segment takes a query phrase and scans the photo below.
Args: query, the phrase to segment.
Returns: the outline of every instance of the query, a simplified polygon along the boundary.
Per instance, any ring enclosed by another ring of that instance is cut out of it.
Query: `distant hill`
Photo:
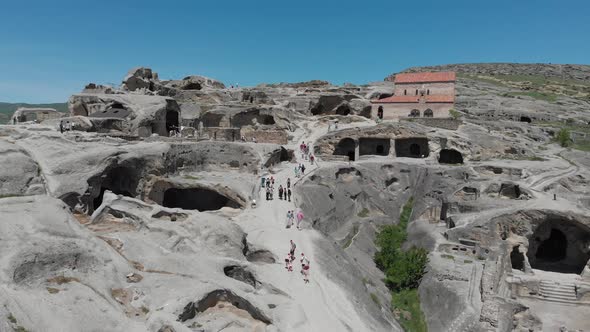
[[[67,103],[60,103],[38,104],[16,103],[10,103],[0,102],[0,124],[7,124],[15,110],[20,107],[35,108],[53,108],[60,112],[67,113],[68,109]]]

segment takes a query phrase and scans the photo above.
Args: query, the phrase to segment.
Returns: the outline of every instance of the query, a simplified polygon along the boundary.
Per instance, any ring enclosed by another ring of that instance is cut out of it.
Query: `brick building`
[[[397,120],[404,117],[448,117],[450,109],[454,108],[455,94],[455,83],[456,77],[455,72],[428,72],[424,73],[402,73],[395,76],[395,86],[393,96],[372,101],[371,117],[374,119],[389,120]]]

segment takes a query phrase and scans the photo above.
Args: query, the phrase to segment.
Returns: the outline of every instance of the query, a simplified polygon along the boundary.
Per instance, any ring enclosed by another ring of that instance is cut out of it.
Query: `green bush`
[[[427,327],[424,315],[421,310],[419,296],[417,289],[411,289],[409,290],[404,290],[392,294],[392,306],[393,306],[401,310],[407,311],[410,315],[410,319],[406,319],[405,315],[401,315],[399,320],[405,331],[418,332],[427,332]]]
[[[400,251],[396,256],[396,258],[393,263],[386,271],[386,283],[391,290],[398,291],[408,289],[417,288],[425,272],[425,268],[428,261],[428,254],[425,249],[414,247],[407,251]]]
[[[562,128],[556,133],[555,138],[559,144],[563,147],[567,147],[571,145],[570,132],[567,128]]]
[[[449,110],[449,114],[453,119],[457,119],[459,118],[461,114],[457,111],[453,109],[451,109]]]
[[[425,320],[420,308],[420,303],[417,289],[424,274],[428,259],[428,253],[425,249],[413,247],[406,251],[402,250],[402,246],[407,237],[407,228],[412,212],[413,200],[411,197],[403,207],[398,224],[382,227],[376,238],[375,242],[378,249],[374,257],[377,266],[385,272],[386,277],[384,281],[392,291],[392,306],[405,311],[410,315],[400,316],[400,322],[406,331],[427,331]]]
[[[385,271],[392,265],[396,257],[398,251],[407,238],[407,234],[406,230],[412,211],[413,200],[411,197],[403,207],[398,225],[391,225],[382,227],[376,238],[376,245],[380,250],[376,252],[374,259],[378,268]]]

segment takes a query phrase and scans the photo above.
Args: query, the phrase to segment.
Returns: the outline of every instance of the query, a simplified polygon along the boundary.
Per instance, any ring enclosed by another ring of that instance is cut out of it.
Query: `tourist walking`
[[[287,191],[288,201],[291,202],[291,196],[292,192],[291,194],[291,189],[287,189]]]
[[[286,217],[286,227],[287,229],[291,227],[292,226],[291,211],[288,211]]]
[[[290,254],[294,259],[295,255],[296,245],[293,241],[294,240],[290,240]]]
[[[59,127],[60,129],[60,133],[63,134],[64,130],[63,121],[60,121]]]
[[[285,268],[290,272],[294,271],[293,270],[292,264],[293,258],[290,253],[289,253],[285,259]]]
[[[261,187],[264,188],[265,186],[266,180],[264,176],[262,177],[261,178]]]
[[[297,214],[297,229],[301,231],[300,224],[304,217],[304,215],[302,211],[303,210],[299,210]]]
[[[301,175],[303,176],[305,171],[305,167],[304,164],[301,164],[300,168],[301,166]]]
[[[304,253],[301,254],[302,258],[300,260],[302,268],[301,271],[302,276],[303,274],[303,279],[305,283],[309,283],[310,262],[308,258],[306,257]]]
[[[311,165],[315,164],[314,163],[315,158],[314,155],[311,155],[310,158]]]
[[[283,188],[281,184],[278,189],[279,199],[282,200],[283,196]]]
[[[287,180],[287,189],[289,189],[291,185],[291,182],[289,177]]]
[[[295,176],[297,179],[299,176],[299,170],[300,166],[298,165],[299,166],[295,166],[294,170]]]

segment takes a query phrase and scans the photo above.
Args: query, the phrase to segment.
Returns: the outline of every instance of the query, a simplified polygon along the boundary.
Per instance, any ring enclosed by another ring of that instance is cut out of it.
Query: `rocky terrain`
[[[456,115],[447,119],[405,119],[399,122],[377,123],[371,118],[370,100],[390,96],[394,88],[391,79],[365,85],[335,86],[326,81],[268,84],[251,87],[229,87],[214,79],[195,75],[163,82],[151,68],[133,68],[116,88],[90,83],[68,101],[69,115],[37,124],[0,125],[0,331],[401,331],[421,316],[393,303],[384,272],[375,264],[376,238],[385,227],[397,225],[410,202],[411,208],[403,250],[419,247],[427,250],[428,262],[417,292],[425,326],[431,331],[590,331],[590,159],[587,136],[590,132],[590,67],[581,65],[471,64],[413,68],[407,71],[458,71]],[[311,262],[310,284],[304,283],[297,259],[293,273],[284,268],[291,239]],[[272,176],[283,187],[291,179],[293,200],[266,200],[260,178]],[[285,227],[287,211],[303,211],[302,230]],[[553,138],[561,128],[571,131],[572,145],[563,148]],[[310,146],[316,161],[312,163],[299,150],[303,141]],[[303,163],[307,169],[303,177],[295,177],[294,168]],[[59,124],[75,125],[61,134]]]

